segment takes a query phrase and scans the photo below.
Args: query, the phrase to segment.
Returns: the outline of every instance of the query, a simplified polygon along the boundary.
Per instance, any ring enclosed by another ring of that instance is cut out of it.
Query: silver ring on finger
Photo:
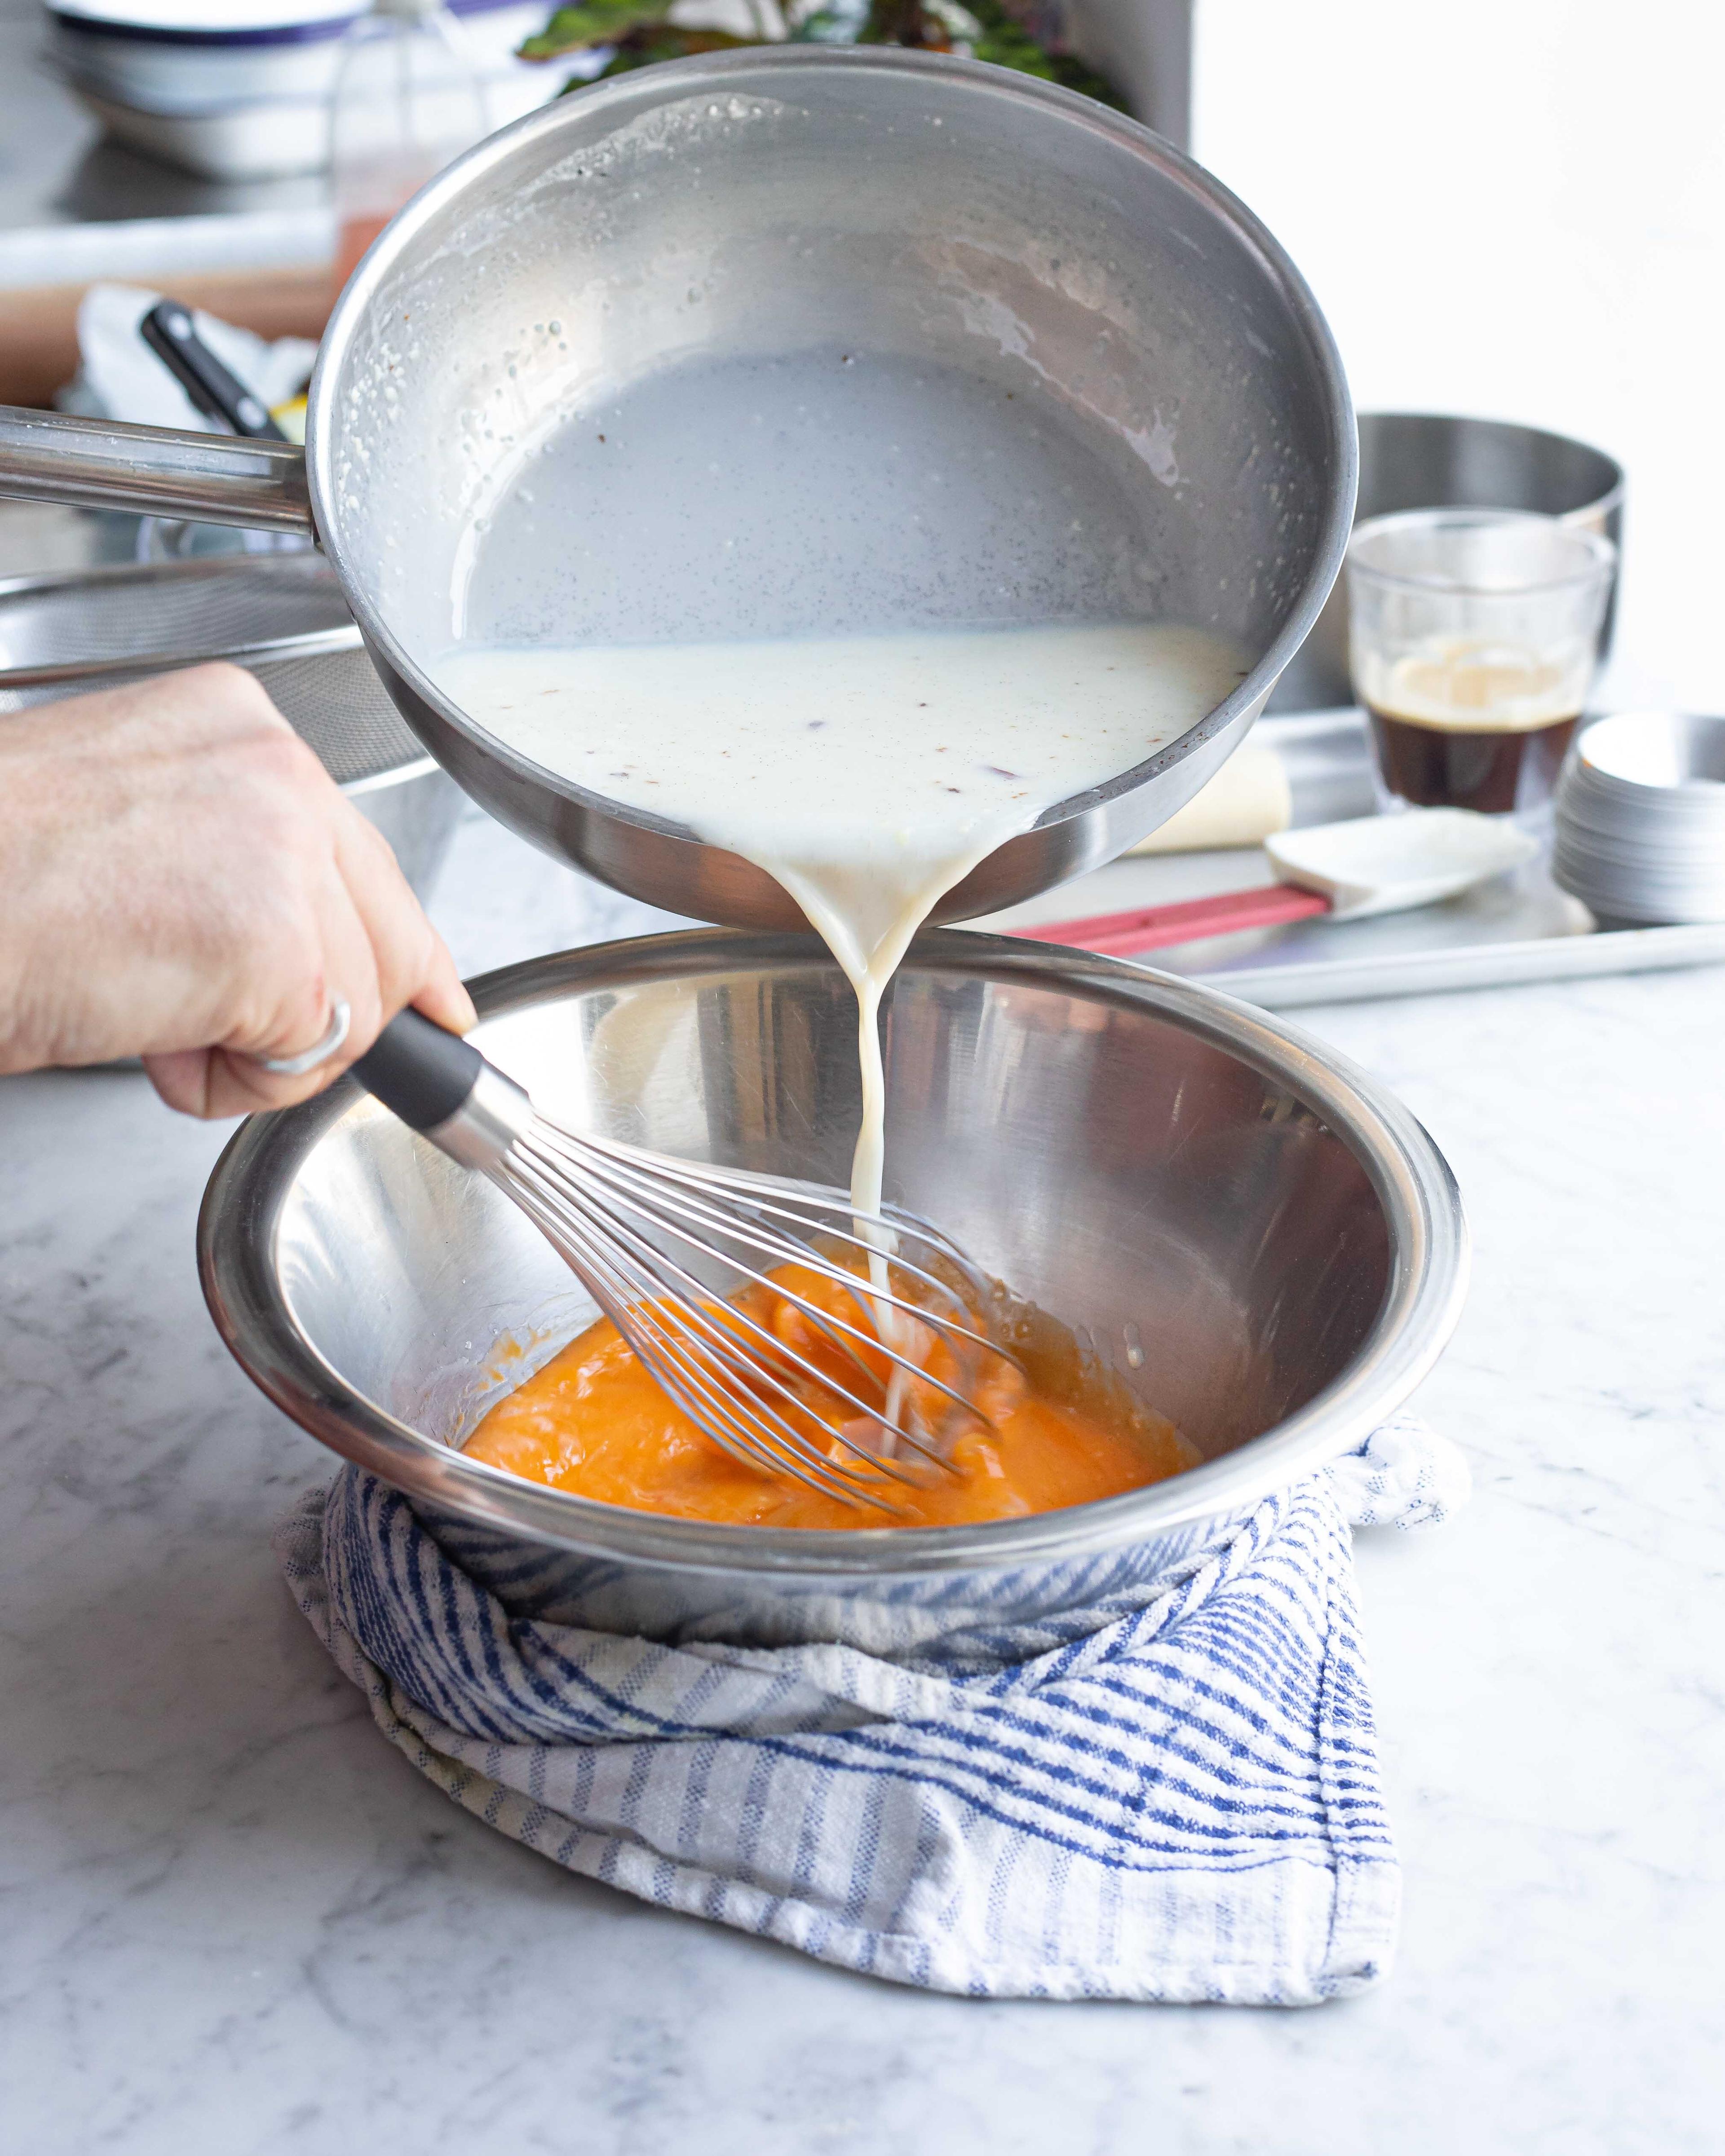
[[[333,999],[331,1019],[324,1034],[309,1049],[289,1057],[258,1056],[252,1059],[271,1074],[288,1077],[299,1077],[311,1072],[334,1056],[345,1042],[351,1027],[351,1008],[347,1002],[339,998]]]

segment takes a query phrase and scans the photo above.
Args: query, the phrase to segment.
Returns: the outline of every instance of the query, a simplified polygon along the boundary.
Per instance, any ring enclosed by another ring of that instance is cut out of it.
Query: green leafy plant
[[[715,29],[686,28],[670,22],[665,0],[588,0],[588,5],[556,9],[545,30],[521,45],[519,56],[532,61],[547,60],[597,48],[612,47],[612,57],[601,73],[608,76],[657,61],[726,49],[758,42]],[[578,78],[566,87],[575,89],[583,85]]]
[[[1122,111],[1128,110],[1124,99],[1106,80],[1076,55],[1043,46],[998,0],[966,0],[967,8],[977,18],[982,33],[973,47],[973,57],[1060,85]]]
[[[818,2],[813,8],[792,7],[784,22],[791,39],[820,43],[894,44],[932,50],[958,51],[1081,92],[1122,110],[1125,101],[1107,81],[1076,57],[1040,39],[1004,0],[869,0],[866,8]],[[598,75],[609,76],[660,60],[774,41],[765,33],[752,38],[712,28],[684,27],[670,20],[669,0],[583,0],[583,5],[557,8],[544,29],[519,49],[523,59],[545,61],[608,49],[609,56]],[[565,87],[577,90],[591,77],[579,77]]]
[[[663,0],[588,0],[588,4],[556,8],[543,31],[528,39],[519,48],[519,56],[527,61],[542,62],[563,57],[571,53],[617,42],[637,28],[664,21],[666,13]]]

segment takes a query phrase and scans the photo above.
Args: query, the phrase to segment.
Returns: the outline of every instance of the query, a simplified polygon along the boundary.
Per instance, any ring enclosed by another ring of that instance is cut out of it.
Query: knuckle
[[[241,739],[287,729],[256,677],[231,661],[209,661],[137,687],[141,703],[181,716],[182,721],[218,739]]]
[[[274,706],[258,676],[232,660],[218,660],[206,662],[192,669],[182,680],[203,701],[239,716],[243,716],[264,731],[291,731]]]
[[[376,861],[399,876],[401,872],[393,849],[380,829],[352,804],[347,803],[358,842]]]
[[[328,1023],[331,1001],[321,960],[305,968],[300,978],[287,990],[278,1006],[279,1027],[275,1054],[292,1055],[301,1053],[316,1041]]]
[[[348,1034],[338,1055],[331,1060],[331,1072],[339,1072],[362,1056],[375,1044],[385,1020],[382,998],[373,987],[354,990],[348,997],[351,1014]]]
[[[258,1055],[291,1056],[302,1053],[316,1040],[328,1022],[331,1004],[321,952],[305,951],[290,957],[279,953],[270,970],[268,982],[239,1013],[229,1039],[244,1053]]]
[[[283,721],[278,728],[261,731],[249,739],[249,750],[259,772],[292,796],[312,795],[324,805],[333,786],[314,752]]]
[[[302,780],[325,776],[316,756],[277,709],[258,676],[229,660],[208,662],[154,685],[193,711],[258,770],[280,778]]]
[[[386,1000],[395,1009],[406,1003],[429,981],[434,971],[439,942],[428,921],[417,913],[393,923],[380,939],[377,959]]]

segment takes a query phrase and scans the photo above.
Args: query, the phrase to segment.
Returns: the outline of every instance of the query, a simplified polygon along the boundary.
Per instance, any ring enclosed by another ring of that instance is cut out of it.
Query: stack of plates
[[[316,171],[327,161],[327,108],[345,30],[367,8],[367,0],[48,0],[51,54],[60,72],[115,137],[206,177],[234,182]],[[448,0],[485,81],[493,125],[511,121],[562,89],[565,71],[516,62],[513,49],[545,25],[549,0]]]
[[[1558,793],[1553,872],[1556,880],[1605,919],[1644,924],[1725,921],[1725,717],[1633,711],[1595,721],[1579,734],[1567,762]]]

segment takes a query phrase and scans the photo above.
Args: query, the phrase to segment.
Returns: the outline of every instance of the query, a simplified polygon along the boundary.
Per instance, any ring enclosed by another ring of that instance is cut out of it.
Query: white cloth
[[[228,431],[223,424],[202,413],[138,332],[143,317],[162,295],[149,290],[98,282],[85,291],[78,311],[80,372],[59,400],[66,410],[131,423],[218,433]],[[192,313],[198,336],[267,408],[280,404],[304,388],[316,356],[316,343],[291,336],[271,342],[195,308]]]
[[[1377,1431],[1358,1455],[1264,1502],[1174,1584],[988,1640],[988,1648],[891,1656],[830,1644],[763,1650],[702,1639],[671,1645],[511,1616],[432,1540],[398,1494],[351,1466],[282,1523],[276,1548],[297,1603],[393,1743],[456,1802],[553,1861],[662,1905],[772,1937],[832,1963],[917,1986],[978,1995],[1309,2004],[1365,1988],[1387,1968],[1397,1928],[1400,1880],[1381,1800],[1369,1698],[1355,1622],[1348,1517],[1430,1526],[1466,1497],[1468,1472],[1456,1448],[1405,1416]]]

